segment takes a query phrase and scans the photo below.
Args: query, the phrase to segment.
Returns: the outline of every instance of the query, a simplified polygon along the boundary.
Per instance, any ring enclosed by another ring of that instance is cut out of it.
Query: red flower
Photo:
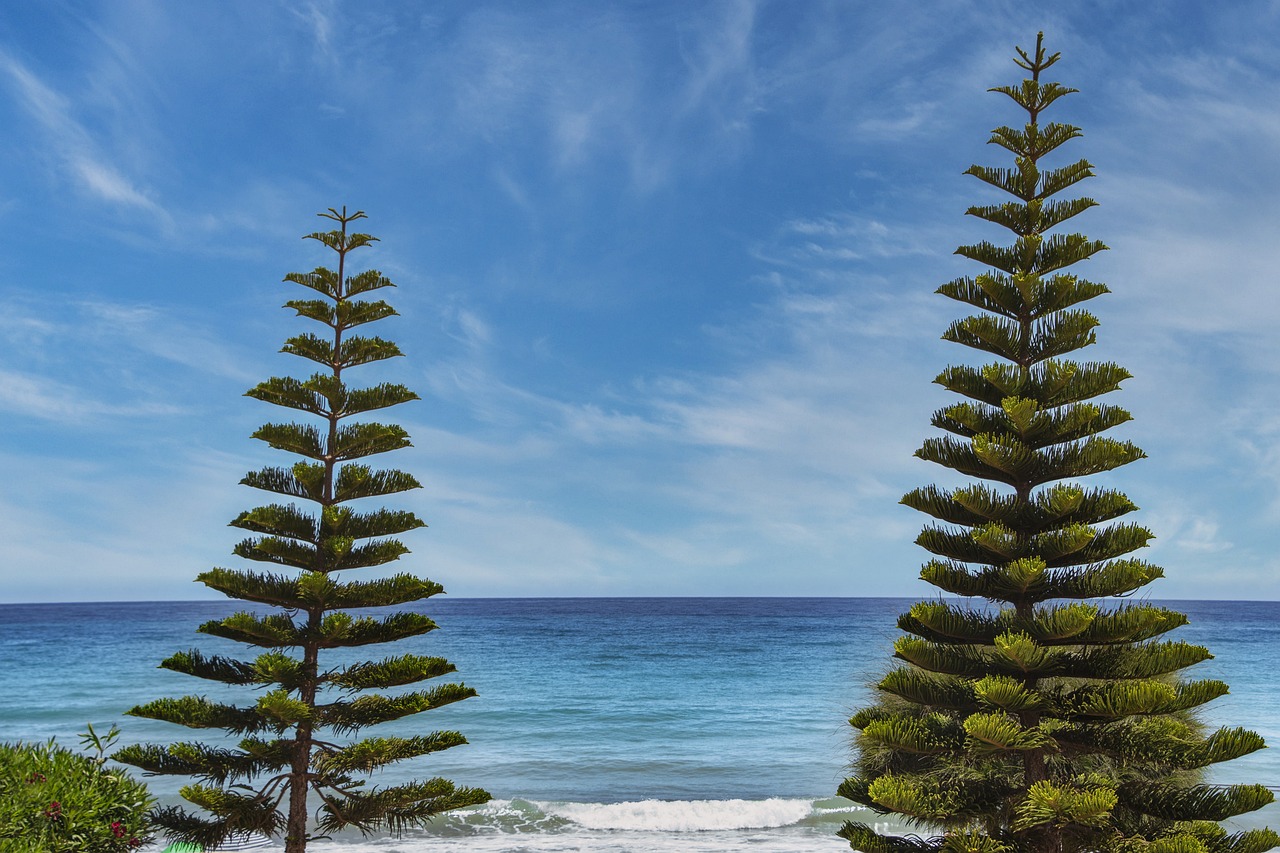
[[[44,811],[44,815],[47,819],[56,820],[61,817],[61,805],[59,801],[53,801],[48,805]]]
[[[26,784],[33,784],[46,781],[47,777],[43,774],[38,772],[32,772],[26,779]]]
[[[121,822],[117,821],[112,823],[111,826],[112,831],[116,838],[121,838],[127,833]]]

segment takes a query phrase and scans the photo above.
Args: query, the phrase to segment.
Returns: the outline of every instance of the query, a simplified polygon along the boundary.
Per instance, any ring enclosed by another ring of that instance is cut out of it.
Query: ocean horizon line
[[[441,593],[441,600],[454,601],[658,601],[681,600],[727,601],[732,600],[755,601],[837,601],[841,600],[860,601],[916,601],[937,599],[956,600],[982,599],[973,597],[939,594],[926,596],[902,595],[857,596],[853,595],[613,595],[552,596],[488,595],[472,595],[464,596]],[[0,601],[0,607],[20,606],[102,604],[122,605],[135,604],[201,604],[243,600],[224,596],[193,599],[104,599],[21,601]],[[1127,600],[1175,603],[1183,602],[1244,603],[1274,604],[1280,603],[1278,599],[1177,598],[1117,596],[1116,600]]]

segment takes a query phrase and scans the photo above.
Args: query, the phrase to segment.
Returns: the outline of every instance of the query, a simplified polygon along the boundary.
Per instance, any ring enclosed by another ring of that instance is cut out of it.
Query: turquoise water
[[[912,603],[906,599],[437,599],[423,607],[442,629],[404,644],[404,651],[447,656],[458,666],[457,678],[480,691],[476,698],[380,728],[380,733],[460,729],[472,743],[374,776],[375,784],[439,775],[492,792],[492,804],[441,820],[432,830],[400,840],[343,838],[314,846],[316,850],[389,853],[461,849],[502,853],[521,851],[798,851],[843,849],[833,831],[850,816],[875,823],[878,818],[832,796],[849,760],[847,716],[868,699],[868,687],[888,666],[896,616]],[[58,739],[71,746],[86,723],[121,726],[124,742],[180,740],[191,734],[175,726],[121,716],[131,706],[154,698],[198,693],[242,703],[252,691],[226,688],[156,668],[160,659],[185,648],[239,656],[244,647],[194,633],[197,624],[234,609],[232,602],[0,605],[0,741]],[[1280,745],[1280,705],[1272,671],[1280,659],[1280,602],[1165,602],[1193,618],[1175,637],[1207,645],[1216,656],[1189,674],[1226,680],[1233,692],[1208,706],[1207,721],[1220,725],[1246,725]],[[1280,755],[1272,748],[1219,768],[1215,780],[1280,785]],[[173,799],[180,780],[148,779],[160,796]],[[1241,823],[1280,825],[1275,805]]]

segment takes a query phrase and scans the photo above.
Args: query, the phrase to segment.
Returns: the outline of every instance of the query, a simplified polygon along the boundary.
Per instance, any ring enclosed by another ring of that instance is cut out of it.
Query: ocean
[[[453,599],[439,596],[421,605],[441,629],[398,645],[397,650],[448,657],[459,669],[453,679],[477,688],[478,697],[371,730],[370,735],[458,729],[471,743],[376,774],[375,785],[438,776],[491,792],[490,804],[442,817],[430,828],[398,838],[344,836],[310,846],[326,853],[421,853],[446,850],[515,853],[606,851],[613,853],[781,853],[848,849],[833,833],[849,818],[910,832],[833,795],[850,761],[848,715],[869,700],[870,687],[889,666],[896,619],[915,599],[797,598]],[[227,688],[157,668],[160,660],[182,649],[243,656],[245,646],[194,633],[197,624],[238,609],[240,601],[0,605],[0,741],[57,741],[72,748],[88,722],[101,732],[115,724],[123,730],[119,744],[217,738],[122,714],[131,706],[165,696],[199,694],[226,701],[252,702],[253,690]],[[1280,658],[1280,602],[1160,602],[1189,614],[1193,622],[1171,637],[1207,645],[1216,657],[1189,670],[1189,677],[1223,679],[1232,693],[1208,705],[1203,717],[1212,725],[1247,726],[1280,746],[1280,711],[1274,669]],[[1280,757],[1274,747],[1214,769],[1213,781],[1280,785]],[[182,780],[154,776],[145,780],[164,802],[174,802]],[[1280,826],[1276,804],[1237,821],[1239,827]],[[361,657],[382,658],[389,650],[368,646]]]

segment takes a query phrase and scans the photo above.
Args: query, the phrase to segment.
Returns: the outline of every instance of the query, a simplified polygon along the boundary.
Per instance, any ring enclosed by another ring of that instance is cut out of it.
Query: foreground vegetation
[[[72,752],[51,741],[44,744],[0,744],[0,853],[126,853],[137,849],[150,840],[152,832],[147,815],[154,802],[146,787],[122,770],[106,768],[104,754],[116,734],[115,728],[101,739],[91,727],[83,739],[95,751],[92,756]]]

